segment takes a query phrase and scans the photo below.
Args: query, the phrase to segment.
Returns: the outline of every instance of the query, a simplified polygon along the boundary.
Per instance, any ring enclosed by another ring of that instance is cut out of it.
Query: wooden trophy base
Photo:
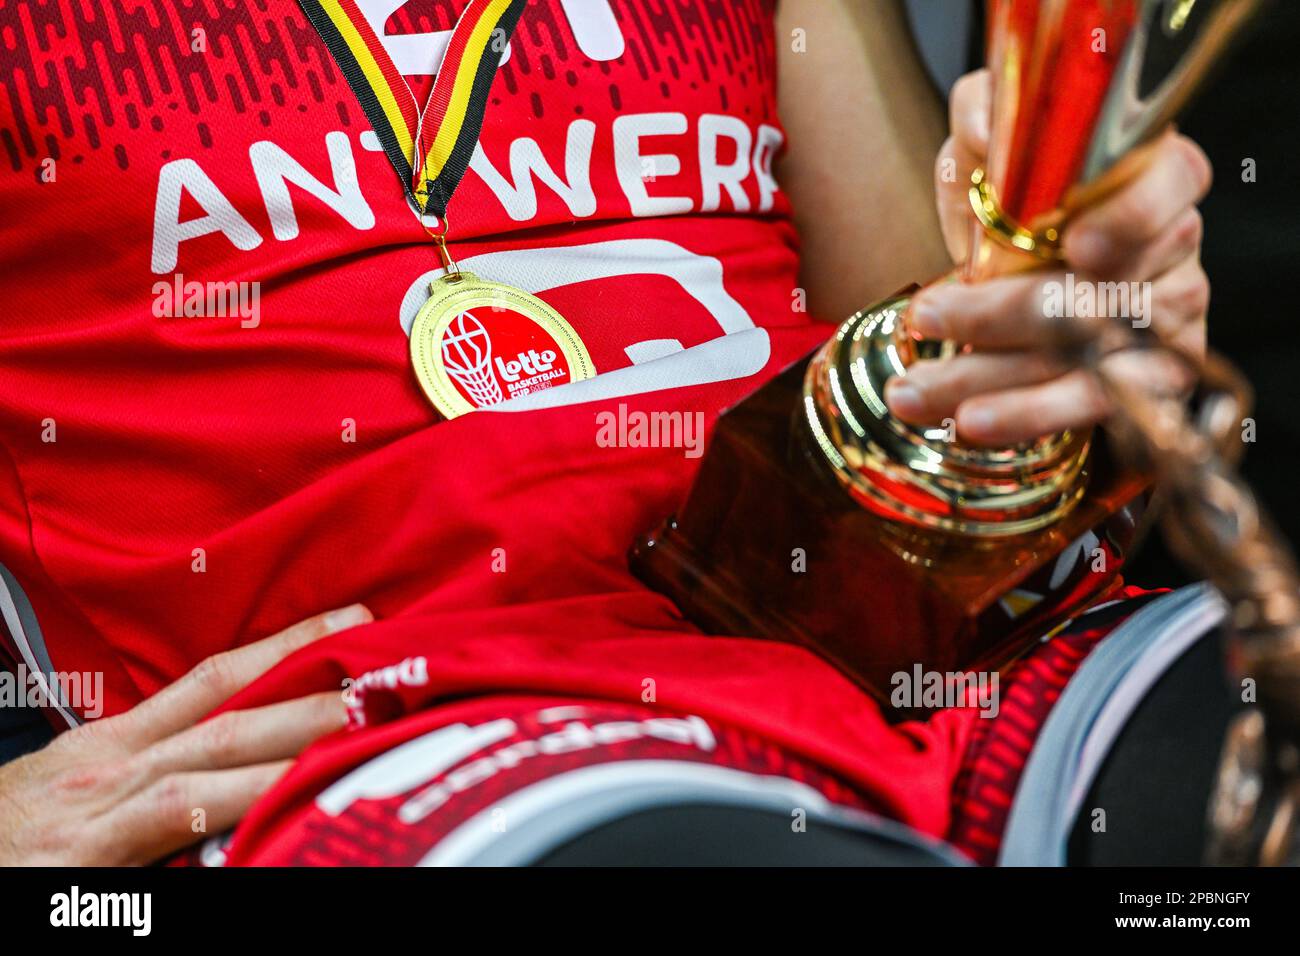
[[[1097,599],[1116,583],[1118,569],[1134,544],[1147,478],[1115,468],[1100,436],[1091,454],[1086,495],[1063,519],[1043,531],[997,540],[957,537],[900,524],[868,512],[841,488],[810,436],[802,406],[807,356],[720,417],[697,479],[681,512],[635,543],[629,556],[633,571],[651,587],[671,597],[688,618],[710,633],[794,641],[817,652],[881,701],[889,703],[892,675],[915,670],[944,673],[1000,670],[1054,626]],[[884,712],[903,717],[911,712],[887,707]]]

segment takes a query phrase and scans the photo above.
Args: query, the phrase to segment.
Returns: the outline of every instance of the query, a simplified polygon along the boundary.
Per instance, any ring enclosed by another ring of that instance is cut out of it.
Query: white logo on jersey
[[[413,34],[389,34],[385,32],[386,23],[393,13],[405,5],[408,0],[357,0],[358,7],[399,73],[406,75],[434,75],[445,56],[452,32],[448,30]],[[578,46],[586,57],[594,61],[610,61],[619,59],[624,54],[625,42],[609,0],[561,0],[561,5]],[[501,64],[507,63],[511,54],[511,45],[507,44],[502,55]]]
[[[630,344],[623,349],[634,365],[601,373],[592,378],[513,398],[495,407],[493,411],[517,411],[620,397],[673,388],[745,378],[760,372],[769,361],[771,344],[766,330],[755,326],[747,311],[725,290],[722,263],[713,257],[699,255],[675,243],[656,239],[628,239],[561,247],[491,252],[462,259],[460,267],[536,294],[558,287],[626,275],[656,275],[672,279],[713,317],[724,335],[687,349],[674,338],[650,339]],[[443,273],[433,269],[413,280],[399,308],[399,321],[408,335],[416,313],[428,298],[429,283]],[[536,268],[539,257],[547,264],[543,271]]]

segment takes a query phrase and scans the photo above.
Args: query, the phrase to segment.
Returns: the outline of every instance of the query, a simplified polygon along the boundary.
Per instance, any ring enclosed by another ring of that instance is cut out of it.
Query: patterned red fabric
[[[758,736],[741,729],[644,705],[500,696],[424,711],[403,723],[404,744],[387,747],[373,762],[356,768],[304,803],[262,805],[258,817],[274,819],[274,826],[244,825],[228,850],[230,864],[285,865],[413,865],[438,852],[454,855],[450,862],[466,862],[455,847],[473,835],[506,841],[520,829],[552,827],[548,815],[558,807],[584,815],[583,802],[590,806],[622,784],[644,790],[648,780],[691,782],[691,767],[720,768],[746,786],[769,786],[779,778],[796,804],[813,794],[844,807],[862,808],[865,800],[851,787]],[[552,796],[538,807],[540,793]]]
[[[108,713],[131,706],[209,655],[358,599],[384,617],[632,588],[623,557],[629,542],[677,506],[699,463],[681,447],[606,447],[597,440],[599,411],[689,415],[695,448],[716,415],[829,334],[797,305],[797,237],[771,167],[785,140],[775,109],[773,0],[530,2],[493,84],[480,147],[449,209],[451,248],[464,268],[537,294],[569,320],[589,351],[605,400],[574,391],[560,408],[439,420],[412,372],[407,331],[439,261],[347,83],[297,3],[186,4],[160,0],[0,3],[0,208],[5,321],[0,331],[0,555],[33,604],[56,668],[104,671]],[[387,48],[421,94],[464,0],[368,4]],[[213,307],[232,285],[246,314]],[[490,573],[493,549],[509,550],[510,573]]]
[[[898,806],[880,798],[884,792],[805,756],[801,747],[770,732],[756,733],[730,723],[643,704],[553,697],[491,695],[419,709],[428,677],[421,667],[402,663],[362,679],[366,686],[353,692],[354,729],[314,745],[282,783],[248,815],[235,834],[184,855],[176,862],[269,865],[407,865],[425,860],[465,862],[441,843],[450,836],[497,826],[510,827],[514,812],[511,799],[547,782],[562,787],[576,770],[626,761],[656,761],[655,782],[691,782],[680,771],[682,763],[700,763],[755,775],[744,785],[759,788],[777,778],[804,786],[834,805],[898,818]],[[933,718],[936,725],[965,728],[968,738],[951,791],[951,821],[946,836],[951,845],[981,865],[994,865],[1019,779],[1041,729],[1066,684],[1092,649],[1154,593],[1125,587],[1115,605],[1086,616],[1035,648],[1003,675],[997,717],[983,720],[973,708],[946,711]],[[464,745],[453,739],[431,749],[432,737],[449,729],[467,736],[487,730],[486,737]],[[574,783],[565,797],[571,805],[597,796],[596,788]],[[922,724],[900,726],[899,735],[919,734]],[[667,724],[658,735],[644,729]],[[438,759],[449,749],[454,759]]]
[[[1014,665],[1005,673],[998,717],[975,722],[960,771],[953,785],[953,816],[947,839],[981,865],[995,865],[1018,784],[1038,735],[1065,686],[1092,649],[1141,605],[1133,601],[1125,608],[1100,610],[1091,623],[1086,615]],[[1121,594],[1122,600],[1152,593],[1128,586]]]

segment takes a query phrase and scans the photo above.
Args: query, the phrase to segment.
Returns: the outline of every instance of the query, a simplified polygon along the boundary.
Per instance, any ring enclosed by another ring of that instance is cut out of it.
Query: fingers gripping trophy
[[[1102,431],[1065,432],[1013,447],[987,448],[966,445],[949,428],[914,426],[892,416],[884,400],[886,385],[918,359],[957,353],[962,343],[922,341],[908,329],[908,292],[849,316],[824,346],[721,416],[695,484],[682,508],[632,547],[633,569],[709,631],[790,640],[814,649],[883,701],[888,701],[891,675],[919,666],[940,672],[999,669],[1059,623],[1106,594],[1135,543],[1154,467],[1148,457],[1121,455]],[[1073,215],[1126,183],[1148,158],[1147,144],[1162,134],[1261,2],[1242,0],[989,0],[988,64],[993,75],[993,110],[988,160],[969,183],[974,235],[968,259],[947,281],[968,282],[1061,264],[1061,241]],[[1152,30],[1186,37],[1183,58],[1152,92],[1138,96]],[[1062,349],[1077,362],[1100,349],[1092,331],[1061,323]],[[792,571],[791,554],[805,555],[805,567]]]
[[[992,0],[989,59],[994,75],[992,131],[986,167],[975,170],[969,190],[975,221],[972,252],[952,281],[978,281],[1061,261],[1061,236],[1072,214],[1125,182],[1144,158],[1143,145],[1162,133],[1255,2],[1221,2],[1183,63],[1146,102],[1136,96],[1149,29],[1157,19],[1166,30],[1181,29],[1193,3],[1156,0]],[[1011,538],[1055,524],[1084,497],[1092,434],[1067,432],[1008,449],[965,446],[943,427],[913,427],[891,416],[884,402],[885,385],[917,359],[955,352],[961,344],[917,341],[907,329],[908,296],[902,295],[852,315],[811,362],[803,387],[810,431],[845,489],[866,506],[898,523],[974,538]]]

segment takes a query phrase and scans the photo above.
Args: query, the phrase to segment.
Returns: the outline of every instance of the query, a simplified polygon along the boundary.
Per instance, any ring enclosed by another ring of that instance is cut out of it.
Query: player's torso
[[[298,5],[290,3],[202,6],[92,3],[9,7],[5,32],[17,41],[0,130],[10,168],[2,181],[6,220],[0,239],[11,317],[3,334],[20,382],[49,392],[51,365],[98,409],[157,400],[171,416],[222,413],[211,429],[256,422],[262,438],[281,449],[350,418],[367,439],[388,440],[435,421],[410,372],[406,333],[439,264],[361,107]],[[462,266],[541,295],[575,326],[599,373],[653,360],[754,325],[796,324],[789,209],[770,172],[783,138],[776,116],[771,1],[654,3],[641,0],[531,0],[492,88],[481,142],[450,208],[450,239]],[[422,102],[463,0],[367,0],[356,5]],[[311,467],[305,445],[293,456],[299,467]]]
[[[265,609],[276,599],[259,578],[285,576],[281,608],[326,601],[273,547],[318,559],[320,529],[286,524],[286,502],[308,502],[318,515],[367,510],[364,496],[395,492],[370,474],[441,476],[475,456],[478,426],[447,432],[412,373],[407,333],[439,262],[353,93],[297,3],[204,5],[91,2],[0,7],[0,32],[10,40],[1,103],[0,252],[7,290],[0,434],[15,465],[20,503],[10,509],[15,539],[102,634],[179,626],[193,610],[195,569],[215,546],[239,553],[238,591]],[[605,398],[754,377],[777,366],[782,330],[803,327],[789,208],[770,171],[784,138],[776,115],[772,0],[530,0],[491,89],[482,139],[449,212],[452,247],[463,268],[537,294],[568,319],[585,344]],[[421,102],[463,0],[369,0],[356,4]],[[376,520],[390,543],[399,527],[446,525],[428,509],[399,514]],[[182,665],[192,648],[164,663],[152,646],[144,670],[164,673]],[[392,569],[411,565],[411,554],[388,544]],[[391,459],[419,441],[418,464]],[[553,399],[563,405],[595,395],[577,391]]]
[[[61,296],[61,327],[108,345],[107,322],[160,359],[184,348],[200,368],[224,362],[229,398],[277,391],[271,376],[321,382],[350,352],[359,382],[330,378],[331,392],[400,392],[413,401],[381,427],[410,427],[424,411],[400,364],[406,361],[404,331],[438,262],[361,107],[296,3],[223,5],[219,8],[93,3],[10,7],[6,33],[17,40],[0,133],[7,154],[5,256],[18,323],[12,337],[49,330],[51,291]],[[761,272],[744,265],[789,210],[770,173],[783,139],[775,114],[770,0],[658,4],[639,0],[531,0],[492,87],[481,143],[450,209],[452,247],[466,264],[547,296],[579,329],[602,373],[663,351],[669,338],[687,346],[758,321],[794,320],[746,289]],[[421,102],[463,0],[366,0],[357,4]],[[129,359],[103,349],[81,373],[116,378]],[[710,256],[725,266],[715,281]]]

